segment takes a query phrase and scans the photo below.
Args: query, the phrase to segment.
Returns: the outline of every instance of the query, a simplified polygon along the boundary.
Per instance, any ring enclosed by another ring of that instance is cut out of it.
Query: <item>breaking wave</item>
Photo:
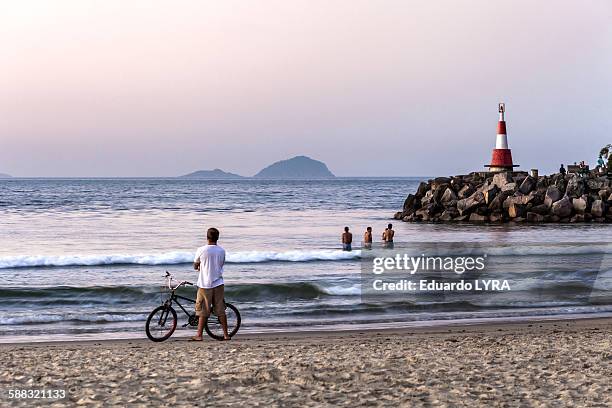
[[[136,254],[80,255],[50,256],[31,256],[27,255],[17,256],[6,256],[0,257],[0,269],[35,267],[95,266],[114,265],[166,265],[187,264],[193,262],[194,253],[188,252],[170,252],[157,255]],[[333,261],[357,259],[361,255],[360,251],[320,250],[304,251],[295,250],[282,252],[268,251],[227,252],[227,263],[290,262]]]

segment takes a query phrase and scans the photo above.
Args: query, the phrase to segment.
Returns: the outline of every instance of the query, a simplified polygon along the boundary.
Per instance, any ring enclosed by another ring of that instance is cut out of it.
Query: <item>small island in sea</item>
[[[301,179],[323,179],[334,178],[335,176],[328,168],[326,164],[320,161],[312,159],[306,156],[297,156],[290,159],[278,161],[264,168],[253,177],[258,178],[278,178]]]
[[[8,174],[2,173],[0,173],[0,179],[11,178],[12,178],[12,176]]]
[[[240,175],[224,171],[220,169],[216,169],[212,170],[200,170],[184,175],[178,177],[183,178],[188,178],[209,179],[242,179],[246,177]]]
[[[325,179],[334,178],[335,176],[328,168],[326,164],[320,161],[312,159],[306,156],[297,156],[290,159],[278,161],[266,167],[257,173],[253,178],[290,179]],[[220,169],[212,170],[200,170],[185,175],[179,176],[180,178],[201,179],[243,179],[250,178],[244,176],[224,171]]]

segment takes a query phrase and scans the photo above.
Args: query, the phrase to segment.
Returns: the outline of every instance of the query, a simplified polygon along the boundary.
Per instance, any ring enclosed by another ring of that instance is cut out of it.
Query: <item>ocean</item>
[[[170,179],[0,179],[0,342],[104,338],[143,337],[145,317],[164,299],[163,276],[167,270],[180,279],[197,280],[191,265],[196,248],[205,243],[206,228],[214,226],[221,230],[220,244],[228,251],[225,272],[226,299],[240,308],[243,321],[241,332],[360,329],[500,320],[518,320],[534,317],[612,316],[612,226],[599,224],[487,225],[407,223],[392,220],[393,213],[401,208],[407,194],[414,192],[422,177],[373,179],[347,178],[311,181],[250,180],[225,181]],[[362,296],[362,268],[365,258],[358,244],[367,225],[372,227],[377,241],[388,222],[393,222],[398,245],[409,247],[425,243],[471,243],[487,248],[516,286],[512,294],[495,292],[480,297],[414,296],[386,301]],[[341,252],[340,238],[344,226],[349,226],[356,237],[353,252]],[[175,335],[191,335],[191,329],[181,327]],[[182,294],[195,295],[195,289],[188,288]]]

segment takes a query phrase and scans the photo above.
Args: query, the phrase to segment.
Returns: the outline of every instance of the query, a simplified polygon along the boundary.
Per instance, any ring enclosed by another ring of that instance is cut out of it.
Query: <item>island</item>
[[[242,179],[246,177],[234,173],[226,172],[218,168],[213,170],[201,170],[190,173],[185,175],[179,176],[180,178],[199,179]]]
[[[325,163],[310,158],[306,156],[297,156],[290,159],[278,161],[264,168],[253,177],[258,178],[293,179],[325,179],[334,178],[335,176],[328,168]]]
[[[0,173],[0,179],[8,178],[12,178],[12,176],[8,174],[2,173]]]

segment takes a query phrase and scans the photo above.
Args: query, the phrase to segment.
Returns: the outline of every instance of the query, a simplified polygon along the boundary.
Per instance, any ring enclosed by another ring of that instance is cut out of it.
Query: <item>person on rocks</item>
[[[559,173],[564,176],[566,175],[566,170],[563,164],[561,164],[561,166],[559,170]]]

